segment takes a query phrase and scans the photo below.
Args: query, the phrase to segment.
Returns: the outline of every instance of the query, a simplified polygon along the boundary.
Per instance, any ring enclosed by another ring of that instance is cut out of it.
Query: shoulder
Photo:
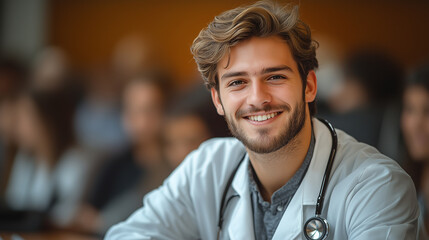
[[[339,167],[350,169],[350,171],[356,171],[360,172],[361,176],[359,177],[363,177],[369,173],[376,172],[379,174],[385,174],[404,175],[408,176],[405,171],[401,168],[397,162],[393,160],[381,153],[375,148],[367,144],[363,143],[357,141],[352,137],[340,130],[337,130],[339,139],[338,146],[339,164],[338,162]]]
[[[90,162],[91,158],[88,153],[84,150],[80,148],[76,147],[74,147],[67,149],[60,157],[58,163],[59,168],[85,168],[89,167]]]
[[[385,232],[390,232],[391,236],[403,236],[404,233],[415,230],[415,224],[417,221],[419,213],[419,209],[416,198],[416,192],[412,180],[404,170],[393,160],[382,154],[375,148],[366,144],[358,142],[353,138],[341,131],[338,131],[338,151],[334,166],[335,168],[330,181],[335,182],[331,187],[332,191],[331,199],[333,199],[330,210],[333,214],[342,212],[343,216],[339,217],[344,224],[351,239],[364,236],[365,239],[372,238],[369,236],[384,236]],[[341,226],[340,222],[337,226]]]
[[[399,199],[407,199],[410,207],[415,203],[416,193],[413,182],[407,173],[401,168],[397,162],[382,154],[375,148],[366,144],[358,142],[353,138],[341,131],[337,131],[339,139],[337,164],[334,174],[339,181],[345,184],[349,190],[349,194],[353,195],[359,193],[365,195],[370,195],[374,198],[379,198],[382,202],[392,197]]]

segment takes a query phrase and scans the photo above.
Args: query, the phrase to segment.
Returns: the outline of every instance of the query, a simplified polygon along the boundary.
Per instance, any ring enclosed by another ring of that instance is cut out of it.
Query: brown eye
[[[244,83],[244,81],[240,80],[233,80],[235,81],[231,81],[228,85],[229,87],[236,86],[240,85]]]
[[[270,80],[275,80],[282,79],[286,79],[286,77],[281,75],[274,75],[272,76],[271,76],[267,79]]]

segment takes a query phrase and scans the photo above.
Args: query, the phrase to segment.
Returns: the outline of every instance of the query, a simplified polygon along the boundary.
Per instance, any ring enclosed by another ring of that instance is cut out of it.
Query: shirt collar
[[[314,133],[312,128],[311,134],[311,138],[310,145],[304,160],[300,167],[290,180],[273,194],[271,200],[271,204],[286,203],[291,197],[290,195],[296,191],[299,187],[306,173],[312,159],[315,145],[315,138]],[[257,183],[257,177],[255,173],[251,163],[249,161],[248,170],[250,191],[253,193],[258,195],[259,202],[261,205],[264,201],[259,190]]]

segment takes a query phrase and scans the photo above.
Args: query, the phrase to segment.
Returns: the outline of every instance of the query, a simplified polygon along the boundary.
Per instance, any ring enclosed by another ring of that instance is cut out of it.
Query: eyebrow
[[[279,66],[267,68],[262,69],[261,74],[265,74],[274,72],[286,70],[287,71],[293,72],[293,71],[290,67],[285,65],[280,65],[282,66]],[[221,80],[227,78],[244,76],[248,76],[248,73],[243,71],[239,72],[233,72],[225,73],[225,74],[221,76]]]
[[[285,65],[281,65],[281,66],[266,68],[265,68],[260,72],[263,74],[264,74],[280,71],[287,70],[285,71],[293,72],[293,71],[290,67]]]

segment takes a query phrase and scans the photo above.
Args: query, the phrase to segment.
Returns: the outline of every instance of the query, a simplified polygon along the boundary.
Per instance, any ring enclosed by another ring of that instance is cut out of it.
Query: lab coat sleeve
[[[107,233],[105,239],[110,240],[164,239],[198,239],[198,231],[195,214],[195,210],[192,203],[192,199],[190,195],[190,173],[191,165],[187,164],[185,159],[184,163],[169,176],[162,186],[148,194],[144,199],[144,206],[132,214],[127,220],[112,227]],[[192,154],[187,158],[192,158],[196,154]]]
[[[400,167],[392,163],[393,167],[388,168],[379,164],[374,164],[367,167],[356,180],[355,185],[348,197],[348,203],[346,221],[348,232],[348,239],[363,240],[372,239],[376,239],[380,240],[385,239],[393,240],[398,239],[417,239],[417,229],[419,212],[419,208],[417,202],[415,189],[411,179]]]

